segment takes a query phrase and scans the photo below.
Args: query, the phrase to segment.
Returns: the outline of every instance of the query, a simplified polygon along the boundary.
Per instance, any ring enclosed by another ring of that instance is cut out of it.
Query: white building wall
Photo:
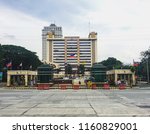
[[[52,46],[52,61],[55,63],[59,64],[62,69],[64,70],[65,62],[69,63],[73,65],[75,65],[84,64],[86,68],[87,67],[91,67],[93,62],[92,59],[95,61],[96,61],[95,59],[96,51],[96,47],[94,42],[96,42],[96,38],[94,38],[94,41],[93,43],[93,38],[81,38],[77,36],[77,37],[72,36],[72,37],[59,38],[49,37],[48,38],[47,42],[52,42],[50,43]],[[75,57],[70,57],[71,54],[75,54]],[[93,48],[95,49],[93,52],[92,49]],[[95,47],[91,46],[94,45]]]
[[[47,40],[47,33],[49,32],[53,33],[55,38],[62,38],[62,27],[59,27],[54,24],[50,24],[52,25],[43,28],[42,31],[42,59],[43,61],[47,61],[48,60],[47,57],[47,48],[48,50],[47,46],[47,42],[46,44]]]

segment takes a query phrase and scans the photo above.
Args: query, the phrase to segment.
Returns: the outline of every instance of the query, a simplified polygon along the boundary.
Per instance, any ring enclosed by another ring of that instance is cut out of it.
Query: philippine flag
[[[78,55],[74,54],[70,54],[69,58],[70,56],[70,58],[74,58]]]
[[[139,62],[135,62],[133,59],[133,65],[134,67],[138,67],[140,63]]]
[[[5,65],[8,67],[12,67],[12,62],[10,62]]]

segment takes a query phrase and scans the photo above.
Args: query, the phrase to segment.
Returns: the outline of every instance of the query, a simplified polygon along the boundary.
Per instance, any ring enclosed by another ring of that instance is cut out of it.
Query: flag
[[[139,62],[135,62],[133,59],[133,65],[134,67],[138,67],[140,63]]]
[[[78,55],[74,54],[70,54],[69,58],[70,56],[70,58],[74,58]]]
[[[10,62],[5,65],[9,68],[10,67],[12,67],[12,62]]]
[[[19,66],[22,67],[22,63],[21,62]]]
[[[32,65],[31,66],[30,64],[29,69],[32,70]]]
[[[139,62],[134,62],[133,66],[138,67],[139,66]]]

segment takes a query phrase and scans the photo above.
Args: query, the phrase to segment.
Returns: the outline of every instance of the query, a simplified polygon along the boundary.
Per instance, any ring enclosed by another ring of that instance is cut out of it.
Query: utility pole
[[[147,81],[149,84],[149,62],[148,59],[149,61],[149,57],[148,55],[147,62]]]

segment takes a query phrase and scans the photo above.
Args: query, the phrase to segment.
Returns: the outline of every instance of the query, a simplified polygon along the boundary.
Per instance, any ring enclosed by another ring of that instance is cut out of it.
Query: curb
[[[101,87],[97,87],[95,88],[79,88],[78,90],[84,89],[82,90],[86,89],[91,90],[122,90],[133,89],[135,88],[127,87],[124,89],[119,89],[119,87],[113,87],[105,88]],[[4,87],[4,89],[10,89],[14,90],[12,89],[23,90],[28,90],[33,89],[34,90],[38,90],[38,87]],[[64,90],[60,87],[51,87],[47,90],[55,89]],[[73,89],[75,88],[67,87],[66,86],[65,90],[69,89]],[[45,89],[40,89],[43,90]]]

